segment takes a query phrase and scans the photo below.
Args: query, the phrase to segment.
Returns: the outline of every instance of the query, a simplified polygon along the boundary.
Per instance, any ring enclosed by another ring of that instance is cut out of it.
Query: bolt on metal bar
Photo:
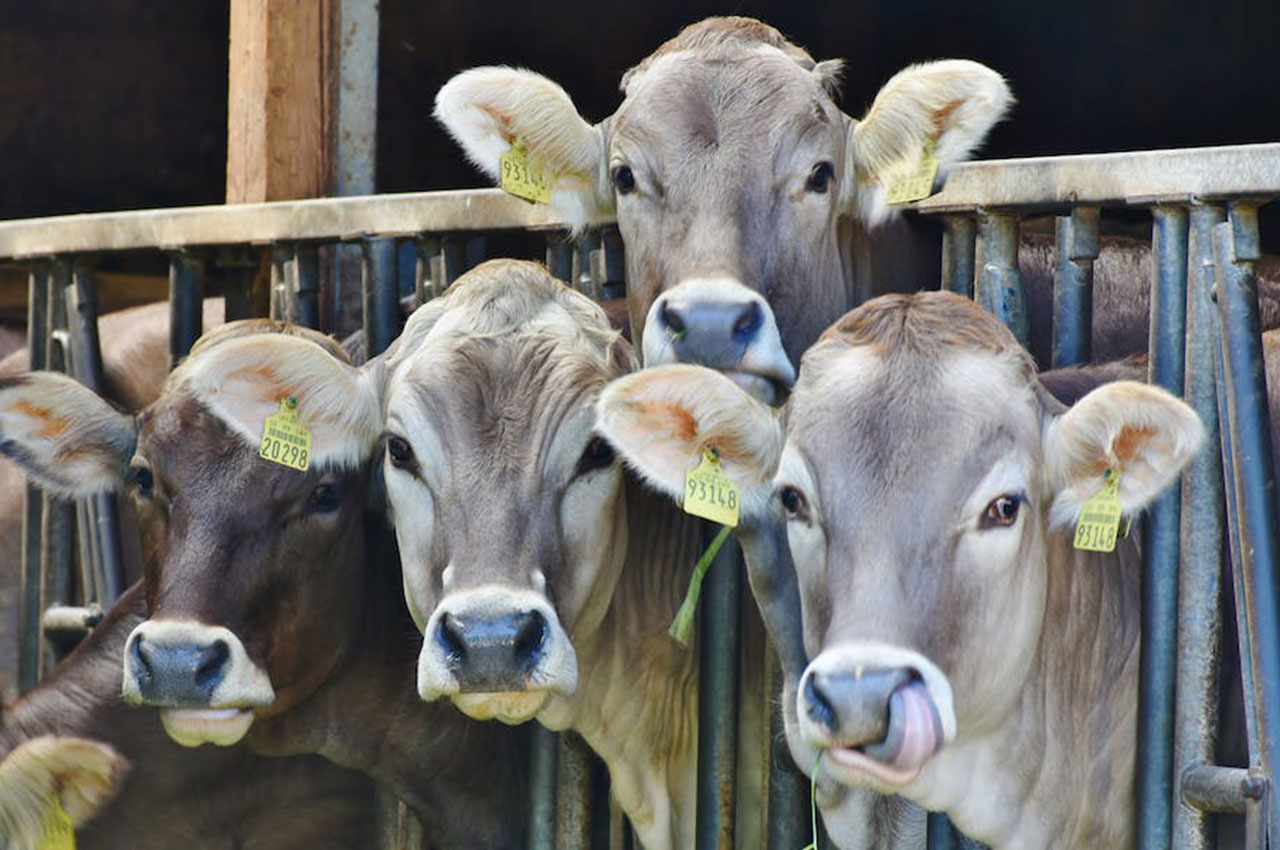
[[[1276,575],[1280,565],[1273,458],[1254,265],[1260,255],[1256,204],[1232,203],[1228,222],[1215,226],[1214,239],[1219,314],[1225,375],[1229,387],[1228,408],[1232,426],[1237,515],[1242,550],[1244,622],[1249,638],[1248,664],[1253,677],[1257,717],[1257,749],[1251,752],[1251,763],[1260,765],[1266,777],[1275,779],[1280,745],[1280,597]],[[1273,841],[1280,835],[1280,797],[1273,790],[1266,794],[1258,825]]]
[[[204,271],[204,262],[189,251],[172,251],[169,256],[170,369],[177,365],[188,353],[203,331],[203,311],[202,306]]]
[[[1137,773],[1137,848],[1168,848],[1170,843],[1173,793],[1173,725],[1176,678],[1179,544],[1181,500],[1180,487],[1176,484],[1153,502],[1142,525],[1141,642],[1139,671]],[[1154,208],[1153,248],[1154,278],[1151,285],[1149,352],[1149,381],[1177,395],[1182,395],[1185,363],[1188,216],[1185,207],[1159,206]]]
[[[699,669],[697,809],[695,835],[695,850],[715,850],[734,846],[736,754],[740,629],[739,613],[743,567],[741,550],[735,541],[729,540],[717,555],[706,577],[699,616]]]
[[[956,293],[970,299],[974,298],[974,281],[977,229],[975,219],[969,214],[952,214],[944,217],[944,228],[942,248],[942,289]]]
[[[1093,276],[1093,264],[1099,254],[1099,207],[1078,206],[1072,208],[1071,215],[1056,218],[1056,233],[1059,280],[1054,292],[1054,317],[1052,331],[1052,369],[1088,363],[1091,359]]]
[[[1218,682],[1221,658],[1221,592],[1224,511],[1217,394],[1215,383],[1216,310],[1211,296],[1214,279],[1212,228],[1225,217],[1222,206],[1196,205],[1190,209],[1189,258],[1186,303],[1184,399],[1194,408],[1206,429],[1206,444],[1183,472],[1179,547],[1182,554],[1178,580],[1177,650],[1173,769],[1179,783],[1172,812],[1172,844],[1182,850],[1209,850],[1212,838],[1209,811],[1219,811],[1197,804],[1204,798],[1187,784],[1202,777],[1192,774],[1192,767],[1212,765],[1218,737]]]
[[[384,351],[398,334],[399,326],[398,286],[396,276],[396,240],[392,238],[370,238],[361,240],[363,255],[363,267],[362,280],[364,311],[364,328],[368,359]]]
[[[531,800],[528,839],[529,850],[556,850],[556,808],[557,764],[559,756],[558,734],[535,722],[531,738],[530,786]]]
[[[1014,214],[985,212],[979,215],[976,261],[978,271],[975,298],[982,307],[996,316],[1006,325],[1023,346],[1027,347],[1029,340],[1029,328],[1021,276],[1018,266],[1018,218]]]
[[[21,692],[29,691],[37,684],[41,667],[41,596],[43,584],[41,569],[42,552],[41,525],[45,500],[39,488],[29,483],[25,486],[24,509],[21,549],[22,569],[20,585],[18,685]],[[50,266],[46,260],[37,260],[31,264],[29,276],[27,344],[30,370],[43,369],[46,364],[47,312]]]
[[[1182,798],[1186,805],[1204,813],[1226,813],[1241,814],[1246,812],[1249,802],[1262,799],[1270,783],[1260,772],[1247,769],[1222,767],[1206,764],[1192,764],[1187,767],[1181,778]]]

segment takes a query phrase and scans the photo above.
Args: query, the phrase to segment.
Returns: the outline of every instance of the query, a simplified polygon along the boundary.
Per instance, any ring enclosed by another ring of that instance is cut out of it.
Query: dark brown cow
[[[519,730],[478,726],[445,707],[424,706],[413,688],[414,631],[404,606],[394,549],[379,516],[368,513],[367,462],[382,427],[377,398],[364,376],[310,336],[244,333],[250,326],[229,326],[203,342],[171,377],[162,396],[135,419],[123,416],[67,378],[37,374],[13,380],[0,393],[0,424],[5,446],[45,486],[67,495],[126,487],[135,495],[145,545],[145,590],[151,618],[137,626],[123,645],[125,700],[158,706],[166,732],[181,744],[231,744],[245,737],[255,752],[274,755],[315,753],[374,777],[415,808],[438,847],[520,847],[525,825],[527,735]],[[310,466],[304,473],[261,459],[257,449],[265,421],[288,396],[296,399],[298,416],[311,435]]]

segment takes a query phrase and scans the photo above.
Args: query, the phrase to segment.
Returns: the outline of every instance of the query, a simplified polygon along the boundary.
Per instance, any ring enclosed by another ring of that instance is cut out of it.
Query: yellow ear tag
[[[288,396],[281,400],[278,412],[268,417],[265,422],[259,452],[260,458],[301,471],[307,471],[311,457],[311,433],[300,421],[297,412],[298,402],[296,397]]]
[[[543,173],[535,169],[529,164],[526,150],[522,142],[517,138],[512,144],[508,152],[500,156],[500,185],[503,190],[512,195],[532,203],[551,204],[551,185]]]
[[[936,140],[930,137],[925,142],[918,165],[914,171],[897,177],[889,184],[886,201],[890,205],[900,205],[925,199],[931,194],[938,169],[938,161],[934,155]]]
[[[62,806],[61,799],[55,795],[53,805],[49,808],[43,823],[43,834],[38,850],[75,850],[75,840],[74,827],[69,817]]]
[[[1122,512],[1118,497],[1120,474],[1119,469],[1108,469],[1104,474],[1105,482],[1101,491],[1084,503],[1076,528],[1073,545],[1076,549],[1104,553],[1114,551]]]
[[[739,523],[739,495],[738,488],[721,469],[718,448],[704,448],[699,466],[688,472],[686,476],[683,508],[685,512],[733,528]]]

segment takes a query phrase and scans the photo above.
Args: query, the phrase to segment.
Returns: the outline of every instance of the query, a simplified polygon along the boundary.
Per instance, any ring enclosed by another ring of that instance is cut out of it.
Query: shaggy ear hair
[[[135,449],[136,433],[132,419],[116,411],[104,400],[70,377],[58,373],[34,372],[0,380],[0,452],[19,463],[40,486],[62,497],[75,498],[118,488],[122,485],[124,470]]]
[[[1083,504],[1103,488],[1106,469],[1120,470],[1119,501],[1125,514],[1140,511],[1173,482],[1203,443],[1204,427],[1193,409],[1161,388],[1121,380],[1094,389],[1060,417],[1049,421],[1045,441],[1046,482],[1053,500],[1049,519],[1053,527],[1075,522]]]
[[[376,390],[369,375],[351,366],[307,338],[269,333],[226,340],[204,355],[189,357],[175,372],[170,386],[188,390],[204,405],[255,448],[259,445],[266,419],[279,411],[281,400],[290,396],[296,397],[299,421],[311,432],[313,464],[352,468],[367,460],[382,430],[382,420]]]
[[[576,231],[612,212],[615,198],[607,180],[604,125],[591,126],[579,114],[567,92],[552,80],[531,71],[500,66],[470,68],[451,79],[437,94],[435,116],[463,149],[468,159],[496,182],[500,179],[500,159],[517,139],[524,145],[531,166],[543,173],[551,184],[551,208]]]
[[[0,762],[0,835],[6,836],[13,850],[37,850],[43,844],[45,823],[56,804],[60,804],[74,826],[80,826],[94,817],[119,790],[129,767],[128,761],[110,746],[85,739],[59,736],[40,736],[19,745]]]
[[[839,96],[845,69],[844,60],[837,59],[819,61],[813,68],[812,72],[829,96],[834,99]]]
[[[892,213],[886,202],[887,189],[895,180],[913,173],[921,162],[926,142],[932,140],[940,179],[952,164],[966,160],[1010,107],[1014,99],[1005,80],[989,67],[967,60],[944,60],[907,67],[889,80],[878,93],[867,115],[851,127],[843,198],[869,228],[885,220]]]
[[[609,383],[597,403],[597,431],[614,445],[627,462],[656,488],[674,498],[683,501],[686,473],[697,466],[706,447],[719,449],[721,468],[739,486],[744,514],[758,511],[767,499],[783,446],[783,427],[772,409],[757,401],[719,372],[698,366],[675,364],[645,369]]]

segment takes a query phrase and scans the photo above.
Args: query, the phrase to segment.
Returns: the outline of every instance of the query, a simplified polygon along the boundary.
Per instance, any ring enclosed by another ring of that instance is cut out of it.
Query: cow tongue
[[[899,771],[914,774],[939,747],[942,741],[941,720],[923,682],[916,680],[895,690],[889,699],[889,728],[883,741],[861,748],[867,756]]]

